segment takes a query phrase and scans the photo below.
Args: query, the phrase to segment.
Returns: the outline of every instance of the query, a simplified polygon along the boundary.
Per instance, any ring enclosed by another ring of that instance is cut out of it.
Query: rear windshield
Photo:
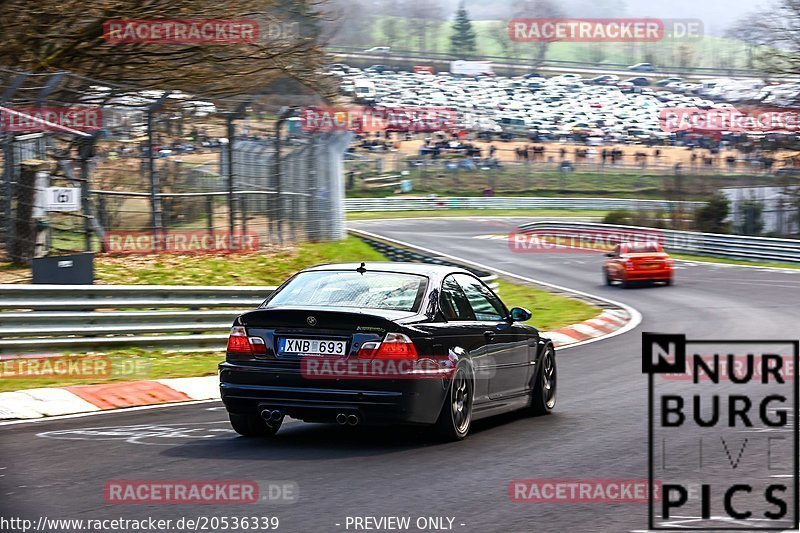
[[[366,272],[362,274],[355,271],[310,271],[298,274],[266,301],[264,307],[269,308],[283,306],[346,307],[370,309],[383,309],[403,311],[417,311],[425,293],[427,285],[427,277],[411,274],[383,272]]]
[[[653,253],[662,251],[661,245],[656,243],[629,243],[626,245],[627,249],[627,253]]]

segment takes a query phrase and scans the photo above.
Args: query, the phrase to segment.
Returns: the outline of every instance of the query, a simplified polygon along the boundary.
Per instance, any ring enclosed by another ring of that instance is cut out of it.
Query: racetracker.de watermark
[[[145,505],[235,505],[265,503],[272,504],[280,503],[285,504],[297,503],[300,495],[299,486],[295,481],[217,480],[110,480],[104,486],[103,493],[105,501],[110,504]]]
[[[718,132],[759,133],[797,133],[800,129],[800,109],[774,108],[717,108],[707,109],[670,107],[662,109],[659,113],[659,124],[661,129],[666,132],[695,132],[699,133]]]
[[[650,245],[665,246],[667,240],[664,231],[655,228],[535,228],[528,230],[511,232],[507,237],[508,248],[514,253],[575,253],[586,254],[607,252],[617,245],[626,243],[636,246],[645,246]],[[691,245],[691,236],[678,235],[670,235],[670,245],[686,248]]]
[[[123,359],[111,358],[107,356],[93,356],[65,356],[0,358],[0,379],[88,379],[114,377],[119,378],[144,378],[150,375],[151,363],[147,360],[127,358]]]
[[[12,108],[0,107],[0,131],[11,131],[15,132],[32,131],[55,131],[67,133],[74,132],[93,132],[103,129],[103,115],[101,107],[91,106],[72,106],[68,107],[16,107]]]
[[[256,42],[259,38],[259,26],[258,21],[250,19],[111,19],[104,22],[103,29],[103,37],[110,44],[145,43],[180,44],[228,44]]]
[[[509,21],[508,32],[510,40],[518,42],[658,42],[666,40],[697,40],[703,36],[703,22],[697,19],[614,18],[587,18],[575,19],[553,18],[520,18]]]
[[[166,232],[132,231],[107,231],[104,239],[106,252],[114,254],[147,254],[160,253],[183,254],[218,253],[239,253],[256,252],[259,247],[259,235],[255,232],[211,232],[200,230],[171,230]]]
[[[457,115],[454,109],[443,107],[398,107],[394,108],[372,107],[305,107],[300,114],[302,128],[306,131],[355,131],[359,132],[394,131],[429,132],[454,129],[457,124]]]
[[[454,373],[455,363],[447,357],[442,356],[420,357],[412,359],[362,359],[339,357],[317,356],[303,356],[301,362],[301,375],[307,379],[444,379],[449,377]],[[488,377],[481,372],[476,372],[476,377]]]
[[[561,480],[547,479],[542,480],[532,479],[510,481],[508,488],[509,499],[514,503],[570,503],[591,504],[602,503],[623,504],[627,503],[644,504],[648,503],[648,480],[582,479]]]

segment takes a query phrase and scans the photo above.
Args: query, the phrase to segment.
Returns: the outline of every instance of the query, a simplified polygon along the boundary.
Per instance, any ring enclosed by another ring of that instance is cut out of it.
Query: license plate
[[[652,269],[656,268],[660,266],[659,264],[654,264],[650,263],[652,264],[644,264],[643,263],[642,268],[647,269]]]
[[[279,353],[284,354],[323,355],[346,355],[346,341],[311,339],[303,339],[283,338],[279,340]]]

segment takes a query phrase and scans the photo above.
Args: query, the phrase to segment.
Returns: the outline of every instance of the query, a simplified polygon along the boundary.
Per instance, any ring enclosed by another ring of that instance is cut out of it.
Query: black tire
[[[279,421],[268,425],[261,417],[256,414],[251,414],[229,413],[229,419],[234,430],[239,434],[245,437],[271,437],[276,434],[283,422],[283,418]]]
[[[611,286],[613,285],[613,281],[611,278],[607,269],[604,269],[604,273],[605,283],[607,286]]]
[[[673,284],[673,278],[669,277],[665,282],[665,286],[672,286]]]
[[[555,351],[552,345],[547,345],[541,358],[535,384],[532,389],[529,407],[529,411],[532,416],[539,416],[549,414],[554,409],[556,402],[557,380],[557,372]]]
[[[621,281],[621,287],[625,289],[627,289],[631,287],[631,282],[623,278]]]
[[[471,420],[474,385],[466,366],[461,364],[456,370],[449,384],[447,396],[441,410],[435,426],[436,433],[443,441],[455,441],[464,439],[468,434],[471,424]]]

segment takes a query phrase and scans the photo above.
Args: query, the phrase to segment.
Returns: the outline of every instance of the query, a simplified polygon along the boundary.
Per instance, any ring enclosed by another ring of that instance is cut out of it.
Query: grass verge
[[[118,257],[98,257],[95,261],[95,277],[97,283],[106,284],[197,285],[221,286],[242,285],[277,285],[299,270],[316,264],[336,262],[375,261],[386,260],[383,256],[368,245],[355,237],[349,237],[342,242],[307,243],[273,252],[268,255],[259,253],[218,255],[199,254],[193,255],[149,255]]]
[[[526,285],[499,280],[499,296],[508,307],[524,307],[532,312],[532,319],[528,322],[543,331],[550,331],[596,317],[601,309],[581,301],[563,297]]]
[[[46,370],[47,365],[54,365],[56,358],[43,358],[25,362],[27,366],[20,368],[14,360],[5,360],[1,362],[4,377],[0,381],[0,392],[5,392],[44,387],[63,387],[77,385],[102,384],[115,382],[162,379],[167,378],[204,376],[216,374],[218,363],[224,360],[224,352],[187,352],[157,351],[139,348],[121,348],[98,353],[65,354],[57,359],[68,359],[79,358],[96,359],[82,375],[72,377],[54,376]],[[91,368],[98,368],[96,372]]]
[[[690,261],[727,264],[745,266],[753,266],[779,268],[800,270],[800,265],[792,263],[770,262],[750,261],[740,260],[710,256],[704,256],[689,254],[674,253],[670,252],[672,258]]]

